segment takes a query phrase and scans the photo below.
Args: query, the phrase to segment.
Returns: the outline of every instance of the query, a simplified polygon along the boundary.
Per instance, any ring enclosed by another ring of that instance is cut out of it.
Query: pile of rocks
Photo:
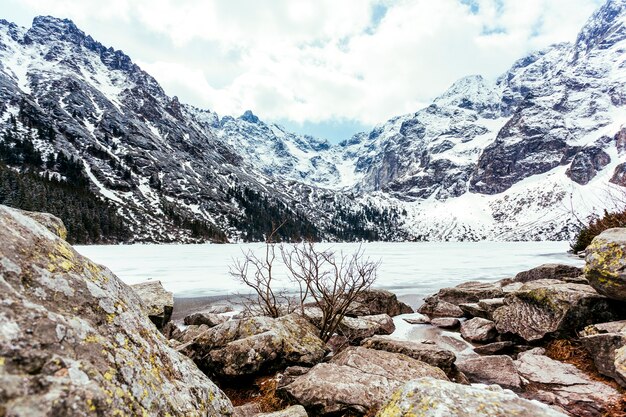
[[[51,216],[25,213],[0,206],[0,290],[4,294],[0,309],[0,415],[132,415],[239,416],[374,415],[384,417],[411,415],[490,416],[500,415],[543,416],[601,416],[621,394],[616,388],[591,378],[574,366],[551,359],[540,346],[556,338],[575,338],[580,332],[580,342],[588,349],[599,371],[625,387],[626,343],[626,310],[622,295],[621,254],[616,245],[626,248],[619,232],[600,236],[590,249],[586,270],[560,265],[545,265],[495,283],[471,282],[437,292],[420,309],[421,321],[409,320],[442,332],[457,331],[475,350],[461,356],[432,340],[396,340],[388,335],[395,330],[393,316],[413,312],[390,292],[374,290],[364,294],[338,328],[344,343],[324,343],[318,336],[319,311],[314,308],[277,318],[232,316],[225,308],[198,312],[185,317],[182,323],[170,322],[174,298],[156,281],[128,287],[106,269],[77,254],[59,235],[63,225]],[[263,413],[257,403],[235,407],[208,377],[233,385],[273,374],[278,397],[291,406],[274,413]]]

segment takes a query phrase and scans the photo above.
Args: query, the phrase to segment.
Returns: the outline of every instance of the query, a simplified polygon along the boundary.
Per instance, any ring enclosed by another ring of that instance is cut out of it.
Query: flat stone
[[[213,313],[203,312],[199,312],[186,316],[184,319],[184,325],[205,325],[209,327],[214,327],[229,320],[229,317]]]
[[[582,275],[582,269],[574,266],[561,264],[555,264],[551,263],[549,264],[544,264],[529,270],[518,273],[515,277],[514,281],[523,283],[543,279],[552,279],[565,281],[568,278],[576,278]]]
[[[437,367],[441,369],[448,374],[453,371],[453,366],[456,356],[452,351],[438,346],[434,344],[415,342],[417,341],[397,340],[382,336],[376,336],[366,339],[362,342],[362,346],[367,348],[396,353],[400,353],[412,358]]]
[[[514,345],[514,343],[510,341],[503,341],[499,342],[495,342],[473,348],[474,352],[483,355],[492,355],[500,353],[504,351],[510,350]]]
[[[503,355],[495,355],[491,356],[482,356],[463,359],[456,362],[457,368],[473,383],[496,384],[504,388],[517,389],[521,388],[521,381],[513,361],[509,356]]]
[[[623,365],[623,360],[618,356],[621,348],[626,347],[626,332],[624,333],[602,333],[581,337],[580,339],[583,345],[593,359],[597,370],[602,374],[614,379],[623,387],[626,387],[626,369]]]
[[[492,316],[487,310],[479,305],[479,303],[463,303],[458,306],[463,312],[465,317],[472,318],[476,317],[491,320]]]
[[[458,328],[461,324],[460,320],[457,318],[436,318],[431,320],[431,324],[437,327],[448,329],[454,329]]]
[[[622,396],[617,390],[601,382],[593,380],[574,366],[554,360],[542,355],[526,352],[515,361],[515,365],[524,384],[533,388],[526,394],[534,399],[561,407],[573,415],[588,416],[600,416],[607,411],[607,407],[616,402]]]

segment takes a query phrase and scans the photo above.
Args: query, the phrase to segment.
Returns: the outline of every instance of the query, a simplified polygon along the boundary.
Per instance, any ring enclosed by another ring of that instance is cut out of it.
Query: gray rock
[[[379,314],[381,315],[366,316],[354,318],[352,317],[344,317],[340,324],[338,329],[339,333],[345,336],[352,343],[360,343],[361,340],[376,335],[389,335],[395,331],[395,326],[391,317],[386,314]]]
[[[619,399],[621,394],[613,388],[601,382],[593,380],[574,366],[554,360],[542,355],[527,352],[519,356],[515,363],[519,374],[523,379],[524,385],[531,388],[526,395],[543,402],[561,407],[573,415],[580,416],[600,416],[607,411],[607,407],[611,405]]]
[[[404,321],[410,324],[428,324],[432,321],[431,320],[428,316],[422,315],[418,316],[420,317],[403,318]]]
[[[513,280],[515,282],[521,282],[523,283],[543,279],[548,279],[565,280],[565,278],[574,278],[579,277],[582,273],[582,269],[574,266],[561,264],[544,264],[529,270],[518,273]]]
[[[457,318],[436,318],[431,320],[431,324],[437,327],[448,329],[454,329],[458,328],[461,324],[460,320]]]
[[[588,336],[597,334],[608,333],[615,333],[626,332],[626,320],[619,321],[615,321],[603,323],[598,323],[590,325],[584,328],[580,333],[581,336]]]
[[[494,322],[481,318],[476,317],[466,321],[461,324],[461,336],[468,341],[485,343],[493,340],[497,335],[496,327]]]
[[[504,388],[517,389],[521,388],[521,381],[513,361],[509,356],[503,355],[496,355],[492,356],[482,356],[462,359],[456,362],[457,368],[473,383],[496,384]]]
[[[613,320],[626,313],[616,305],[616,302],[598,294],[593,288],[588,285],[567,283],[550,280],[537,280],[522,285],[522,287],[505,298],[505,306],[498,308],[493,314],[498,332],[515,334],[530,342],[540,340],[549,335],[559,337],[566,337],[594,322]]]
[[[142,301],[147,314],[150,319],[160,331],[169,321],[173,312],[174,302],[173,294],[164,289],[160,281],[148,281],[131,285],[132,288]]]
[[[205,331],[177,349],[193,359],[202,368],[220,377],[237,377],[254,375],[292,365],[312,366],[322,360],[326,352],[325,344],[317,335],[317,330],[303,317],[296,314],[289,315],[276,319],[268,317],[253,317],[228,321]]]
[[[477,317],[485,319],[490,320],[492,319],[492,315],[484,308],[479,305],[479,303],[463,303],[458,305],[466,317],[472,318]]]
[[[2,298],[0,306],[0,408],[6,416],[59,416],[116,415],[228,416],[232,414],[232,405],[220,390],[188,359],[172,349],[146,316],[142,301],[133,290],[107,269],[78,254],[72,247],[43,226],[15,210],[0,205],[0,291]]]
[[[592,242],[587,249],[586,264],[584,270],[587,278],[591,286],[595,288],[599,293],[613,299],[621,301],[626,301],[626,254],[626,228],[614,228],[606,230],[594,238]]]
[[[178,334],[177,333],[175,339],[182,343],[189,343],[201,334],[212,328],[204,324],[200,325],[190,325],[188,326]]]
[[[248,403],[240,406],[234,407],[234,412],[233,417],[254,417],[261,413],[260,405],[256,403]]]
[[[503,296],[504,294],[499,283],[487,283],[475,281],[469,281],[453,287],[440,289],[436,296],[439,300],[448,302],[457,305],[464,303],[475,303],[482,299],[498,298]]]
[[[330,363],[318,364],[305,374],[279,390],[280,392],[304,406],[314,415],[338,414],[350,412],[364,414],[380,406],[391,393],[405,382],[412,379],[428,376],[447,381],[445,374],[439,369],[401,354],[373,350],[360,347],[350,347],[332,359]]]
[[[514,343],[510,341],[503,341],[499,342],[495,342],[480,346],[474,348],[474,352],[483,355],[492,355],[500,353],[511,349],[514,345]]]
[[[226,316],[213,313],[205,312],[199,312],[186,316],[184,319],[184,325],[205,325],[209,327],[214,327],[230,319]]]
[[[15,209],[21,214],[26,216],[36,221],[50,231],[50,232],[64,240],[67,238],[67,230],[62,220],[52,214]]]
[[[417,342],[415,341],[397,340],[381,336],[375,336],[363,341],[362,346],[367,348],[396,353],[400,353],[412,358],[440,368],[449,375],[453,372],[453,366],[456,356],[452,351],[442,348],[434,344]]]
[[[583,345],[593,359],[597,370],[602,374],[615,379],[622,387],[626,387],[626,370],[624,367],[623,353],[619,358],[620,350],[626,346],[626,332],[622,333],[602,333],[581,337],[581,341]]]
[[[503,306],[504,304],[504,299],[503,297],[501,298],[494,298],[481,300],[478,302],[478,306],[485,311],[488,316],[492,318],[492,313],[498,308]]]
[[[435,299],[427,302],[418,308],[417,313],[424,314],[432,318],[437,317],[454,317],[459,318],[464,316],[463,311],[457,306],[448,302],[440,300]]]
[[[350,314],[357,316],[364,316],[385,314],[392,317],[403,314],[410,314],[414,312],[412,308],[406,304],[398,300],[394,293],[380,289],[371,289],[360,293],[355,302],[351,307]]]
[[[508,417],[512,416],[525,417],[566,417],[566,415],[556,411],[541,403],[520,398],[510,390],[503,390],[496,386],[472,386],[462,385],[430,378],[421,378],[409,382],[393,394],[378,413],[376,417],[406,417],[410,416],[431,417]]]

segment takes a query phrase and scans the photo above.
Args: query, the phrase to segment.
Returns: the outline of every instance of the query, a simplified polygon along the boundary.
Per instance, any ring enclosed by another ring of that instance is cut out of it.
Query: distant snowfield
[[[417,243],[365,243],[361,245],[367,257],[381,262],[375,287],[387,289],[399,295],[413,295],[422,297],[435,292],[440,288],[455,285],[468,280],[491,281],[512,276],[521,271],[546,263],[563,263],[580,266],[584,261],[567,253],[568,242],[421,242]],[[261,255],[265,246],[261,244],[203,244],[199,245],[137,245],[75,246],[76,250],[96,262],[108,267],[128,285],[148,280],[160,280],[165,288],[174,293],[176,297],[219,296],[245,292],[245,288],[236,282],[229,274],[229,267],[235,259],[242,257],[242,251],[252,250]],[[356,243],[324,244],[318,246],[349,254],[354,253],[360,246]],[[277,273],[285,287],[289,287],[284,269],[279,268]]]

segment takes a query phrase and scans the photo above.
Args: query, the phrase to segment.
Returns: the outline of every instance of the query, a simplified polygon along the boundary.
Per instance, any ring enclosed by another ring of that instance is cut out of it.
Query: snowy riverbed
[[[491,281],[511,276],[518,272],[545,263],[564,263],[582,266],[582,260],[567,253],[568,242],[423,242],[418,243],[366,243],[361,246],[369,258],[381,261],[376,287],[387,289],[399,295],[421,298],[443,287],[455,285],[468,280]],[[152,279],[161,281],[164,287],[180,297],[223,296],[246,290],[229,275],[229,267],[235,259],[241,257],[243,250],[263,251],[264,244],[230,244],[224,245],[204,244],[199,245],[135,245],[75,246],[79,252],[95,261],[108,267],[125,282],[130,284]],[[352,253],[358,249],[359,244],[351,243],[319,244],[324,248],[331,248],[338,252]],[[278,270],[278,276],[284,276],[284,271]]]

